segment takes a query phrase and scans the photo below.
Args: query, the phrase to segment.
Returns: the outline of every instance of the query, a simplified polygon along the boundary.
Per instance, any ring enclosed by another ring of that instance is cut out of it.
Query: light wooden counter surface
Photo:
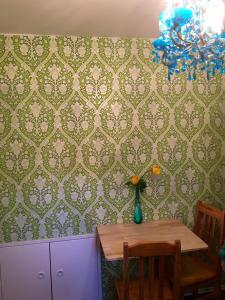
[[[173,219],[171,220],[164,220],[145,222],[141,224],[130,223],[128,224],[116,224],[98,225],[97,230],[99,239],[102,246],[105,257],[108,260],[118,260],[123,258],[123,243],[128,241],[128,244],[143,243],[154,241],[164,241],[173,242],[176,240],[181,240],[181,251],[186,252],[207,249],[207,244],[203,241],[191,231],[188,227],[183,224],[178,220]]]

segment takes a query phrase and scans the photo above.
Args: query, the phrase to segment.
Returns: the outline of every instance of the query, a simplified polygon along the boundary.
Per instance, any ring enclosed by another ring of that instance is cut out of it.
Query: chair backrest
[[[205,252],[211,262],[216,268],[220,269],[220,264],[219,251],[223,245],[225,232],[225,212],[207,203],[200,201],[198,201],[196,209],[195,223],[193,232],[196,234],[208,244],[208,248]]]
[[[174,243],[162,242],[154,242],[143,244],[138,244],[129,246],[128,243],[124,243],[123,253],[124,255],[124,300],[129,300],[129,268],[128,264],[129,258],[138,258],[138,265],[139,273],[138,271],[139,289],[139,296],[138,300],[144,300],[144,292],[145,272],[145,265],[148,269],[148,290],[149,300],[153,299],[154,289],[156,288],[155,281],[156,274],[157,272],[158,283],[157,288],[158,286],[158,299],[163,300],[164,298],[164,287],[167,271],[166,273],[165,266],[166,268],[165,259],[167,257],[173,257],[172,261],[173,265],[173,292],[172,292],[174,300],[179,300],[179,290],[180,286],[179,277],[181,265],[181,246],[180,241],[175,241]],[[148,264],[146,264],[146,258],[148,258]],[[158,265],[158,268],[155,266]]]

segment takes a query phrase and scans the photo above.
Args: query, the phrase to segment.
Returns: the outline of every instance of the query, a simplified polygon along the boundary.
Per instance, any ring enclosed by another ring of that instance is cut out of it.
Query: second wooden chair
[[[192,292],[196,299],[211,299],[221,299],[221,270],[219,252],[223,244],[225,231],[225,212],[207,203],[200,201],[198,201],[196,208],[196,214],[195,223],[193,231],[197,235],[208,244],[208,249],[204,251],[200,251],[191,255],[186,255],[182,256],[181,265],[180,283],[181,287],[181,294],[180,299],[183,299],[185,293]],[[198,290],[201,288],[212,288],[210,295],[202,296],[198,295]]]

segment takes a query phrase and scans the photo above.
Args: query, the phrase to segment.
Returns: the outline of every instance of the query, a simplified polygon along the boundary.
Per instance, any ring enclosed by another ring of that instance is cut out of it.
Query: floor
[[[185,297],[185,300],[194,300],[194,298],[190,296],[189,297]],[[225,299],[225,291],[222,292],[222,297],[221,298],[222,300]],[[211,299],[214,300],[214,298]]]

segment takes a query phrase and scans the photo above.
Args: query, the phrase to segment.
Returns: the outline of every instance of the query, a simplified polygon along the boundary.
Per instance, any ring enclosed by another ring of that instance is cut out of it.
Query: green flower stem
[[[141,224],[143,219],[141,206],[140,195],[141,187],[140,185],[136,185],[135,188],[135,199],[134,216],[134,222],[137,224]]]
[[[137,185],[135,187],[135,203],[140,203],[140,187],[141,186]]]

